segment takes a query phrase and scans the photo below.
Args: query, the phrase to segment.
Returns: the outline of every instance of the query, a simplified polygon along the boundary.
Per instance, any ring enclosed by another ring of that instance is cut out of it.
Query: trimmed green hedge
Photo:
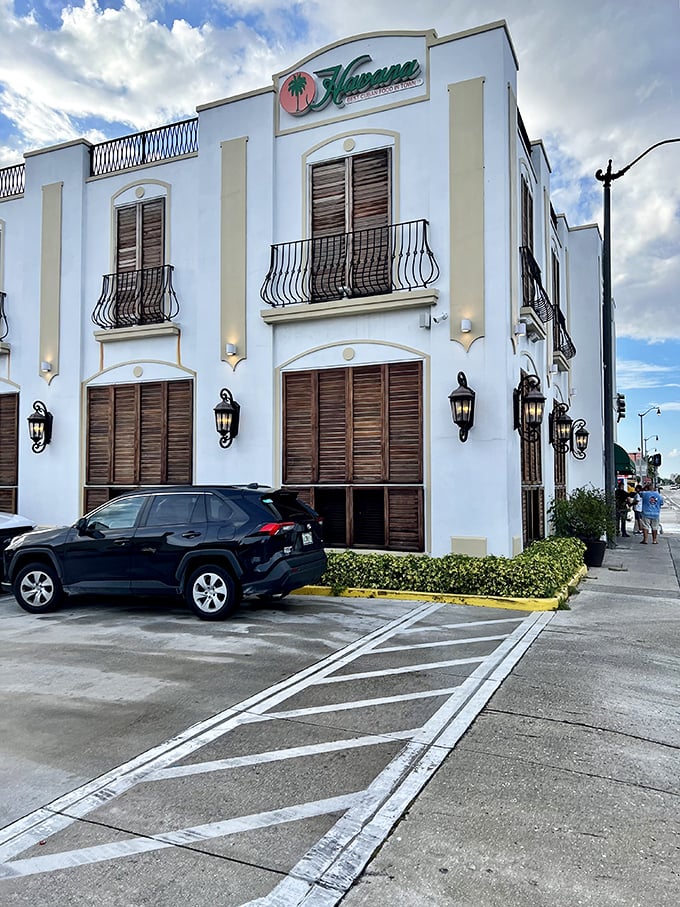
[[[477,557],[453,554],[438,558],[426,555],[362,554],[354,551],[328,552],[328,567],[320,583],[331,587],[334,594],[339,595],[344,589],[359,588],[451,594],[470,594],[509,597],[553,597],[568,583],[583,564],[584,544],[577,539],[552,537],[534,543],[522,553],[511,559],[497,556]]]

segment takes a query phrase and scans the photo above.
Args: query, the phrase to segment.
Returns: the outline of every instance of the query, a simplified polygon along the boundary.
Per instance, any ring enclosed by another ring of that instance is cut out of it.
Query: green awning
[[[636,469],[635,465],[626,451],[619,445],[615,443],[614,445],[616,473],[620,475],[636,475]]]

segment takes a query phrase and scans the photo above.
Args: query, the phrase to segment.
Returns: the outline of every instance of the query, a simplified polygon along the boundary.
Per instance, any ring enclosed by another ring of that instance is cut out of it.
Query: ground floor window
[[[424,550],[422,362],[407,362],[368,366],[284,373],[283,382],[283,482],[292,487],[324,517],[324,539],[328,546],[420,551]]]
[[[131,488],[143,485],[190,484],[193,478],[193,382],[189,380],[90,387],[87,396],[87,429],[86,484],[84,492],[84,508],[85,512]]]
[[[18,460],[18,421],[19,395],[15,393],[0,394],[0,511],[17,513]]]

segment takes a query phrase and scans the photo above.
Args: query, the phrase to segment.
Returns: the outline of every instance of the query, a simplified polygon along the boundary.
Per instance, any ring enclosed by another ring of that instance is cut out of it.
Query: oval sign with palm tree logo
[[[288,113],[294,116],[298,116],[306,113],[314,99],[316,92],[316,83],[311,75],[303,71],[297,71],[286,78],[280,89],[279,98],[282,108]]]

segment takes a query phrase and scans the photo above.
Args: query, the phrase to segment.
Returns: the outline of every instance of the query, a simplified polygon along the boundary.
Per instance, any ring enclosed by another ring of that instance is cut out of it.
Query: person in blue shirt
[[[647,544],[648,535],[651,531],[652,541],[653,544],[657,544],[657,535],[659,528],[660,514],[660,510],[664,503],[661,494],[656,490],[648,488],[641,492],[642,504],[642,521],[643,539],[641,544]]]

